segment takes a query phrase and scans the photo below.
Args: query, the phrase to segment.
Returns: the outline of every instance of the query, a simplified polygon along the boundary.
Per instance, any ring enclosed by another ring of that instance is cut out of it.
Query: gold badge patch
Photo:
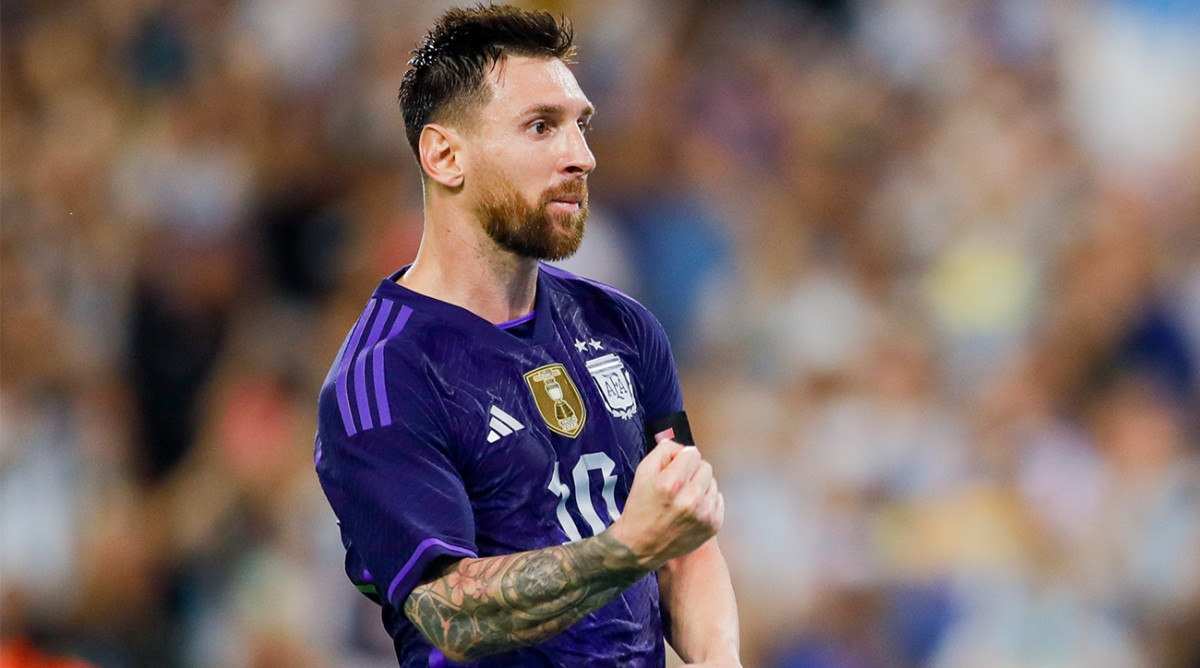
[[[554,432],[573,438],[579,434],[586,420],[586,410],[578,390],[562,364],[556,363],[540,367],[525,374],[524,377],[535,399],[538,409],[547,425]]]

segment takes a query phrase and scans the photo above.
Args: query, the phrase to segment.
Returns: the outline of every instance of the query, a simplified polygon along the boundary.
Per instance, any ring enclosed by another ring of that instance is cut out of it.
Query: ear
[[[464,180],[463,157],[461,153],[463,146],[459,135],[453,130],[440,124],[430,123],[423,127],[418,146],[421,165],[427,175],[434,181],[448,188],[460,188]]]

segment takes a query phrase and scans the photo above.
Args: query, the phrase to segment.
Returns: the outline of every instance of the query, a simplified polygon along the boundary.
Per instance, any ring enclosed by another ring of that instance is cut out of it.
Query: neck
[[[410,268],[398,281],[406,287],[424,295],[462,307],[497,325],[531,313],[535,302],[538,263],[535,259],[518,256],[498,247],[473,217],[459,212],[439,212],[427,207],[423,236],[416,259]]]

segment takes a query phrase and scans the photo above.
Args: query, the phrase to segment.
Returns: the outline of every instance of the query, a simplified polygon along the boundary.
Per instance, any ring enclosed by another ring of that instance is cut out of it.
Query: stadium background
[[[723,540],[741,605],[748,668],[1034,667],[1197,667],[1200,647],[1200,4],[1186,0],[780,0],[759,2],[583,0],[537,5],[575,18],[580,41],[579,80],[600,109],[591,140],[597,158],[589,238],[568,267],[622,287],[656,311],[673,338],[697,437],[715,466],[729,505]],[[0,3],[2,186],[0,193],[0,588],[1,646],[42,648],[106,667],[394,666],[375,608],[344,580],[336,528],[311,471],[315,394],[346,330],[377,280],[412,258],[421,230],[420,188],[394,99],[410,48],[444,5],[410,0],[5,0]]]

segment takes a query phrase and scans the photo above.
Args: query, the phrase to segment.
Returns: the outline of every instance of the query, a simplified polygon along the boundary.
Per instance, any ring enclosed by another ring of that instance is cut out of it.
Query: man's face
[[[476,210],[487,233],[501,248],[525,257],[548,260],[562,259],[575,253],[582,239],[588,210],[586,178],[596,164],[583,135],[594,110],[569,70],[560,60],[509,56],[492,70],[487,81],[493,98],[481,108],[469,134],[471,144],[468,186],[472,191]]]

